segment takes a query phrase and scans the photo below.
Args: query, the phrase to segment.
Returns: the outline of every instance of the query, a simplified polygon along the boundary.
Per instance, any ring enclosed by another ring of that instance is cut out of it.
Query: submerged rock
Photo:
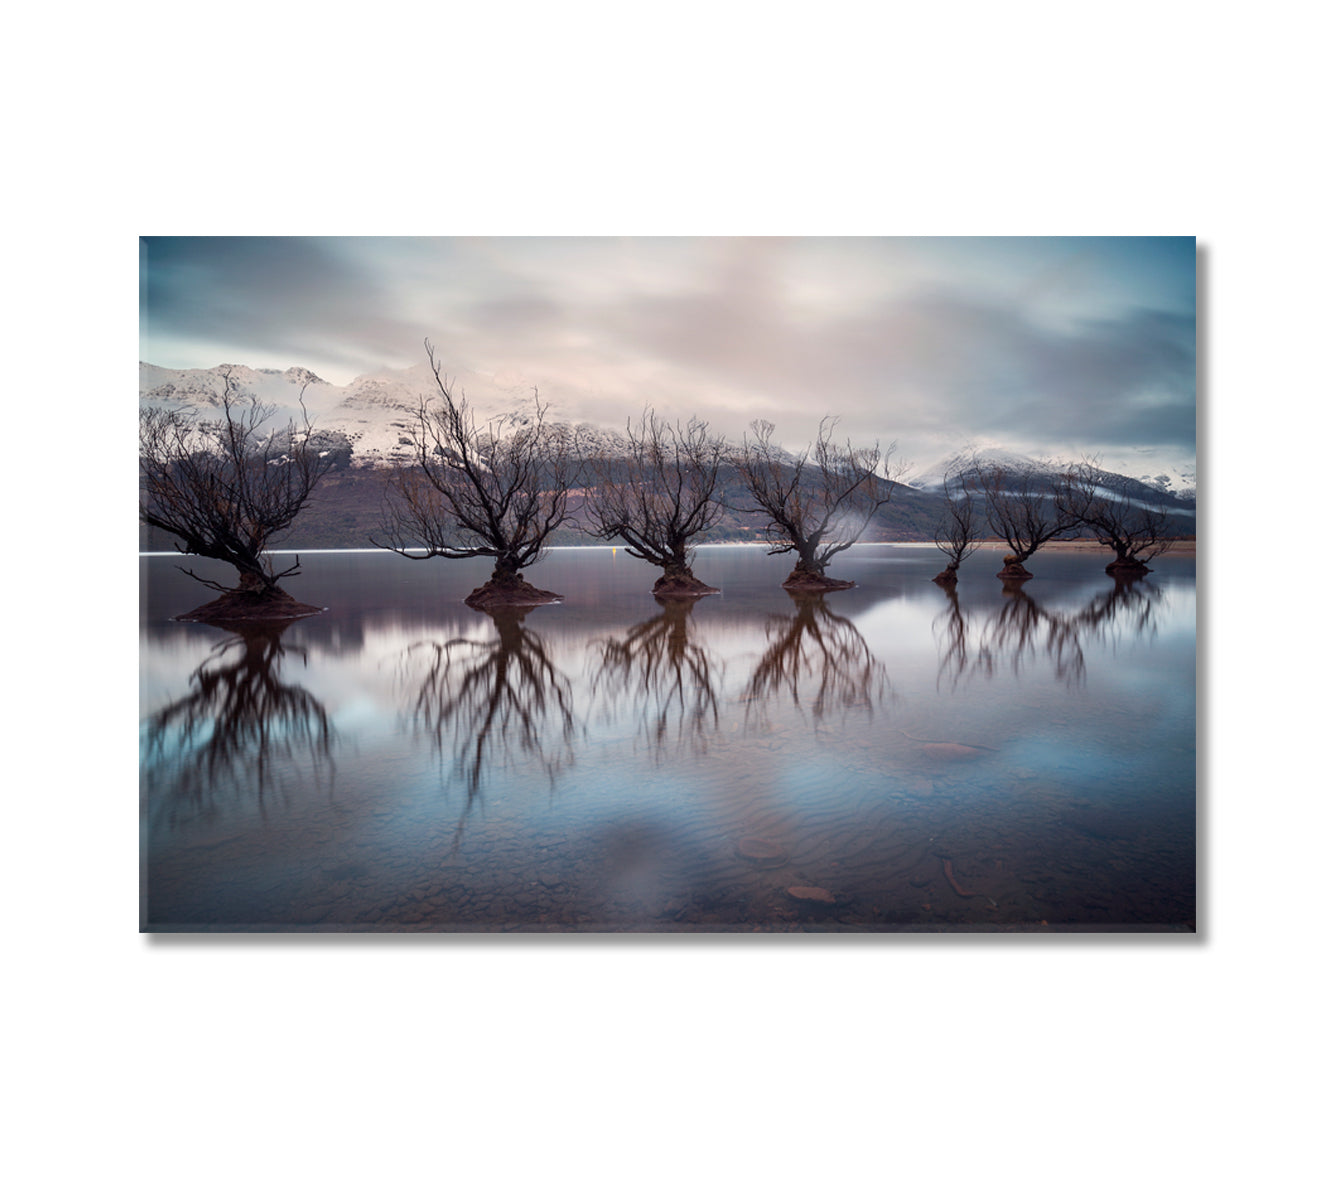
[[[735,852],[740,859],[762,866],[777,866],[787,861],[788,855],[782,847],[765,839],[750,837],[739,840]]]
[[[810,886],[794,886],[786,889],[788,895],[795,899],[806,902],[824,905],[831,905],[836,903],[836,896],[825,888]]]

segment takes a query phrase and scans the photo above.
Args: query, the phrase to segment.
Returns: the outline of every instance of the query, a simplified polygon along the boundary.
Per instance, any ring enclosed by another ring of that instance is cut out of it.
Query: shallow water
[[[1142,584],[1114,585],[1098,552],[1043,550],[1030,564],[1037,577],[1016,592],[1002,590],[999,553],[978,551],[951,594],[930,582],[943,560],[934,547],[864,546],[839,556],[834,573],[860,585],[818,600],[794,600],[778,586],[791,564],[750,547],[701,549],[695,572],[723,593],[688,604],[661,604],[648,593],[657,571],[609,548],[556,550],[527,576],[566,601],[525,614],[479,615],[460,602],[488,574],[484,563],[409,562],[386,553],[307,554],[289,591],[329,610],[283,628],[224,629],[169,620],[209,597],[167,557],[141,557],[141,769],[142,919],[145,930],[1189,930],[1195,919],[1195,560],[1164,557]]]

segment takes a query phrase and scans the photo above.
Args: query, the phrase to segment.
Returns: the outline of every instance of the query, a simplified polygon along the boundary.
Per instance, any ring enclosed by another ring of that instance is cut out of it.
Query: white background
[[[574,1195],[620,1197],[932,1195],[1002,1197],[1288,1195],[1307,1189],[1328,1124],[1327,873],[1329,782],[1318,766],[1328,739],[1323,470],[1329,435],[1328,67],[1313,4],[1241,9],[1157,2],[1115,6],[938,4],[929,9],[843,4],[488,4],[484,15],[387,3],[363,10],[289,4],[70,6],[12,17],[6,111],[10,120],[7,512],[10,523],[7,913],[7,1179],[15,1196],[265,1197]],[[1197,234],[1204,250],[1201,301],[1201,936],[1074,939],[150,938],[137,933],[134,432],[138,234],[361,234]]]

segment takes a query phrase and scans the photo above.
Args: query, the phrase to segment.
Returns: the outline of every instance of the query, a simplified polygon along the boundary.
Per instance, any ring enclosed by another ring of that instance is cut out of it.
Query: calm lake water
[[[1191,930],[1195,919],[1195,559],[1161,558],[1143,583],[1114,585],[1098,552],[1044,549],[1029,564],[1037,576],[1019,591],[1002,590],[999,552],[980,551],[965,564],[955,593],[931,583],[944,558],[933,546],[859,546],[836,559],[833,573],[860,586],[819,599],[793,599],[779,586],[791,563],[753,548],[702,548],[695,572],[723,592],[691,603],[660,603],[648,593],[657,571],[609,547],[555,550],[527,578],[566,597],[564,604],[493,617],[470,610],[461,599],[489,573],[484,563],[410,562],[384,552],[305,554],[290,592],[328,611],[282,628],[225,629],[170,620],[210,597],[170,556],[141,557],[141,917],[145,930],[680,931]]]

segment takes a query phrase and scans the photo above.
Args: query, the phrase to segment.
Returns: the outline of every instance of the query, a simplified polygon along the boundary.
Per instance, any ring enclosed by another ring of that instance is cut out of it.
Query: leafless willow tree
[[[592,490],[586,499],[584,527],[598,537],[623,541],[629,554],[663,570],[652,591],[663,596],[699,596],[719,591],[698,581],[691,568],[693,542],[715,525],[722,510],[720,475],[728,460],[725,441],[709,433],[707,423],[693,418],[684,425],[666,423],[648,408],[637,425],[627,426],[629,454],[624,458],[594,460],[590,464]]]
[[[1024,580],[1034,577],[1023,564],[1048,541],[1082,527],[1081,519],[1066,512],[1057,502],[1057,491],[1061,485],[1051,483],[1047,475],[1034,466],[1017,467],[974,463],[961,478],[962,485],[971,492],[981,493],[985,506],[986,520],[993,534],[1006,542],[1012,553],[1005,556],[1003,569],[997,577],[1007,580]]]
[[[139,458],[141,522],[173,536],[178,551],[228,564],[239,572],[239,584],[230,587],[184,570],[192,578],[258,610],[284,601],[295,607],[278,582],[300,571],[300,561],[283,571],[276,570],[267,553],[271,541],[289,527],[308,502],[312,490],[333,465],[333,456],[322,456],[311,441],[312,427],[301,402],[303,422],[274,427],[275,407],[239,398],[233,377],[224,372],[220,416],[211,418],[183,409],[153,408],[140,410]]]
[[[766,518],[764,534],[770,544],[769,554],[796,552],[799,560],[783,586],[791,590],[827,591],[855,586],[852,582],[828,578],[825,571],[831,559],[857,542],[878,512],[889,503],[896,480],[880,475],[890,450],[883,456],[878,445],[855,449],[850,442],[839,444],[834,440],[835,418],[822,419],[816,441],[798,456],[787,455],[773,440],[774,425],[767,421],[755,421],[734,461],[753,504],[740,510]]]
[[[1173,524],[1163,504],[1145,504],[1131,498],[1127,481],[1120,477],[1109,477],[1093,462],[1085,460],[1067,475],[1057,496],[1057,503],[1063,512],[1089,530],[1100,544],[1112,550],[1117,558],[1104,569],[1110,574],[1143,575],[1151,571],[1147,564],[1171,545]]]
[[[570,434],[547,423],[548,408],[535,394],[530,415],[513,421],[479,422],[462,391],[456,396],[429,341],[426,348],[437,394],[420,402],[411,436],[416,463],[398,471],[386,496],[379,544],[411,559],[493,558],[495,565],[490,581],[467,598],[473,605],[544,603],[561,598],[525,583],[521,572],[544,556],[550,536],[566,521],[569,491],[576,478],[578,465]]]
[[[982,536],[982,515],[979,504],[972,493],[957,484],[952,488],[946,479],[944,494],[944,510],[935,534],[935,544],[948,558],[947,567],[933,578],[935,583],[948,587],[957,583],[957,572],[962,563],[975,552]]]

